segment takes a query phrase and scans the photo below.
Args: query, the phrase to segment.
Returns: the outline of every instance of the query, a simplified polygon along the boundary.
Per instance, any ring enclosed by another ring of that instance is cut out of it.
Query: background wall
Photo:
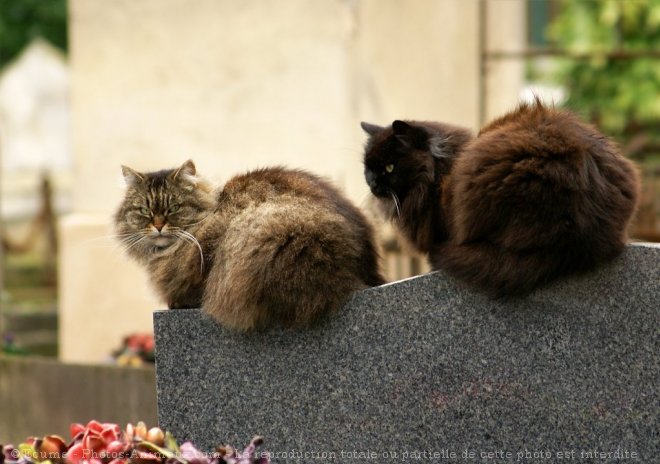
[[[73,147],[76,170],[73,198],[73,213],[62,221],[60,229],[60,358],[72,361],[97,361],[111,351],[128,331],[151,330],[151,311],[162,306],[148,289],[144,273],[124,257],[111,238],[110,216],[122,197],[119,164],[145,170],[173,167],[192,157],[203,175],[219,183],[248,168],[276,164],[306,168],[330,177],[359,205],[368,197],[362,176],[360,119],[385,124],[396,118],[437,119],[477,128],[479,124],[480,67],[479,0],[289,0],[282,2],[256,0],[70,0]],[[521,46],[524,38],[524,2],[503,0],[488,11],[488,42],[501,46]],[[493,98],[485,107],[491,115],[515,105],[522,83],[522,66],[501,64],[488,80]]]
[[[90,366],[60,363],[51,359],[34,358],[0,357],[0,404],[3,408],[0,417],[0,443],[20,443],[30,436],[41,437],[50,434],[57,434],[66,439],[70,438],[69,427],[72,423],[86,423],[92,419],[117,423],[125,428],[127,422],[135,424],[139,421],[144,421],[151,427],[157,424],[155,372],[153,368],[123,368],[115,366]]]

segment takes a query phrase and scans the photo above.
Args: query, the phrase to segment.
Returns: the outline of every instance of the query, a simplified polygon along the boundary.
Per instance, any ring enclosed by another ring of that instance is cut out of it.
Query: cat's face
[[[365,149],[364,166],[365,179],[371,191],[376,197],[392,199],[396,198],[402,201],[411,189],[420,183],[432,183],[434,179],[434,162],[428,150],[428,133],[423,129],[402,121],[396,121],[389,127],[381,127],[366,123],[362,123],[362,127],[369,136]]]
[[[210,188],[197,176],[194,164],[189,160],[177,169],[159,171],[148,173],[140,173],[122,165],[122,170],[127,186],[125,197],[115,217],[115,227],[120,239],[131,253],[141,255],[162,251],[180,240],[193,241],[194,237],[187,231],[201,221],[209,214],[213,204]]]
[[[388,128],[362,122],[362,128],[369,136],[365,150],[364,164],[366,181],[375,196],[382,199],[390,199],[398,206],[398,201],[403,202],[412,191],[438,187],[441,177],[449,173],[456,158],[464,147],[473,138],[470,130],[445,123],[395,120]]]

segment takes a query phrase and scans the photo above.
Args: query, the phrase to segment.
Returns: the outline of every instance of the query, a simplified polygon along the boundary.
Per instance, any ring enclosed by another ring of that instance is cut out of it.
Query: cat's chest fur
[[[165,299],[169,308],[184,308],[201,307],[208,277],[212,269],[222,276],[224,264],[231,259],[232,254],[239,246],[245,234],[266,211],[273,208],[278,202],[271,196],[254,196],[248,191],[237,195],[220,195],[221,199],[216,207],[198,227],[188,232],[198,241],[181,239],[168,248],[154,253],[147,262],[149,278],[159,294]]]
[[[207,254],[203,259],[194,243],[179,241],[167,249],[154,253],[147,262],[147,269],[150,282],[164,299],[169,308],[188,308],[197,307],[201,305],[206,280],[210,265],[207,261]]]

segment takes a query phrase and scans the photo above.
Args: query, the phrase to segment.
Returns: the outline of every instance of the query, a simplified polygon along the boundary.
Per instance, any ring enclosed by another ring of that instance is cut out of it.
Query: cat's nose
[[[377,180],[377,176],[372,172],[370,171],[366,171],[365,174],[365,178],[367,183],[371,190],[374,194],[378,195],[381,189],[379,185]]]
[[[369,186],[369,187],[373,187],[375,183],[375,175],[370,170],[366,170],[368,171],[365,171],[365,177],[366,181]]]
[[[377,180],[377,176],[370,171],[365,171],[365,177],[366,181],[372,193],[376,196],[385,196],[385,189],[381,186],[379,184]]]
[[[163,217],[157,216],[156,216],[153,221],[153,225],[155,229],[156,228],[158,232],[161,232],[165,224],[165,221]]]

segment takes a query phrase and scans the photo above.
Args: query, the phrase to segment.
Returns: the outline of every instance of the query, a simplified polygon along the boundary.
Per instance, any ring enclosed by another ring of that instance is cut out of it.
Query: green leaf
[[[626,132],[628,127],[635,126],[655,127],[660,120],[660,60],[656,58],[613,59],[607,55],[613,51],[648,51],[660,49],[660,0],[604,0],[600,1],[582,0],[563,0],[557,15],[546,32],[557,48],[576,52],[594,54],[590,60],[578,60],[572,59],[558,60],[554,81],[566,88],[568,96],[565,105],[580,114],[586,115],[605,132],[621,140],[634,135]]]
[[[38,454],[33,445],[25,444],[20,444],[18,447],[19,455],[22,457],[28,457],[34,460],[38,460]]]
[[[166,432],[165,435],[165,444],[166,448],[173,451],[174,453],[179,454],[180,450],[178,445],[174,437],[171,432]]]
[[[137,449],[147,451],[156,452],[169,459],[176,458],[176,451],[160,447],[149,441],[143,440],[135,445]]]

